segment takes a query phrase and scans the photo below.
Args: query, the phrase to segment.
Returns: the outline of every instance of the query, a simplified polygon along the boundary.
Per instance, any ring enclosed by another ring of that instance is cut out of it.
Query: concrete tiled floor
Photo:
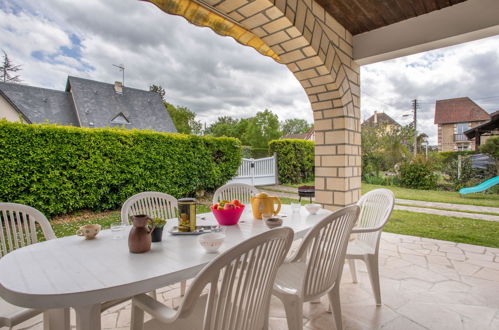
[[[499,249],[490,248],[415,237],[383,233],[380,254],[380,266],[383,306],[376,307],[372,295],[365,267],[359,263],[358,268],[359,284],[353,284],[347,266],[343,278],[341,292],[343,323],[345,329],[453,329],[499,329]],[[334,329],[333,316],[326,312],[326,299],[320,304],[304,304],[304,319],[305,329]],[[106,311],[102,316],[103,329],[128,329],[130,318],[130,304],[126,303]],[[270,323],[271,329],[287,329],[284,311],[280,302],[273,298],[271,306]],[[177,305],[180,300],[178,287],[172,286],[159,290],[162,299],[170,306]],[[36,318],[14,329],[42,329],[41,318]]]

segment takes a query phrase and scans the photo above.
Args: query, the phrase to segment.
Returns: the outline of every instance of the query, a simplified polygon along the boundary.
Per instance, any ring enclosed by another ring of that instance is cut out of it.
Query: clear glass
[[[112,223],[111,225],[112,239],[121,239],[123,235],[123,233],[125,226],[121,223]]]
[[[300,211],[301,205],[300,203],[291,203],[291,208],[293,213],[298,213]]]
[[[457,123],[457,134],[464,134],[465,131],[469,129],[469,123]]]

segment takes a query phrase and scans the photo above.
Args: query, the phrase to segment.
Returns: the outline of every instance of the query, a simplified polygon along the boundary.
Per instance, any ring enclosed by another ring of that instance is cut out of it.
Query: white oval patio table
[[[55,311],[70,307],[75,308],[77,329],[100,330],[100,306],[102,302],[129,297],[192,278],[210,261],[218,254],[207,254],[197,242],[197,236],[176,236],[165,233],[162,242],[152,244],[152,248],[149,252],[142,254],[129,253],[127,244],[128,228],[121,239],[112,239],[112,233],[108,230],[104,230],[93,240],[86,240],[77,236],[70,236],[35,244],[13,251],[0,259],[0,296],[11,303],[25,307]],[[238,225],[226,227],[226,239],[219,252],[232,247],[243,240],[268,230],[263,221],[250,219],[246,211]],[[302,238],[311,227],[332,212],[322,209],[317,215],[309,215],[303,206],[299,213],[292,213],[289,206],[285,206],[280,213],[285,215],[282,225],[291,227],[295,233],[295,239]],[[69,321],[61,322],[53,318],[56,313],[46,319],[45,329],[57,330],[69,328]],[[211,213],[198,215],[198,225],[217,224]],[[173,225],[175,221],[170,221],[169,226]]]

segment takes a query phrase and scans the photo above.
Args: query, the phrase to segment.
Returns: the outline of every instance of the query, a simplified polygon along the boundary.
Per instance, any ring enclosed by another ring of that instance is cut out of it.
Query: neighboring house
[[[384,113],[379,113],[376,111],[374,111],[374,114],[362,123],[362,127],[368,126],[371,127],[375,127],[385,125],[387,131],[391,131],[396,128],[401,126],[401,125],[388,115]]]
[[[490,114],[490,120],[472,128],[464,132],[468,139],[474,139],[475,143],[475,150],[477,150],[480,145],[486,143],[487,139],[493,136],[499,136],[499,111],[496,111]]]
[[[473,142],[467,138],[464,132],[485,122],[490,120],[490,115],[468,97],[457,98],[444,100],[437,100],[436,102],[434,123],[438,125],[438,151],[458,151],[475,150],[475,146]]]
[[[283,136],[279,139],[301,139],[306,140],[315,141],[315,133],[314,128],[310,128],[306,133],[292,134],[288,134],[284,136]]]
[[[28,123],[55,123],[61,125],[92,128],[107,127],[120,127],[142,129],[148,129],[160,132],[176,132],[173,122],[165,108],[162,100],[158,93],[131,88],[123,87],[120,82],[109,84],[86,79],[69,76],[67,82],[65,91],[60,91],[18,84],[6,83],[0,83],[0,119],[4,118],[10,121],[22,121]]]

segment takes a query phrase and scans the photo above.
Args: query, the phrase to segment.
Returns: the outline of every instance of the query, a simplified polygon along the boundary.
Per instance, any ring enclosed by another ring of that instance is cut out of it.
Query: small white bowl
[[[314,215],[323,207],[319,204],[306,204],[305,207],[307,210],[311,215]]]
[[[213,232],[215,233],[209,233],[203,234],[198,237],[198,241],[201,246],[209,253],[216,253],[224,241],[225,237],[225,234],[217,232]]]

